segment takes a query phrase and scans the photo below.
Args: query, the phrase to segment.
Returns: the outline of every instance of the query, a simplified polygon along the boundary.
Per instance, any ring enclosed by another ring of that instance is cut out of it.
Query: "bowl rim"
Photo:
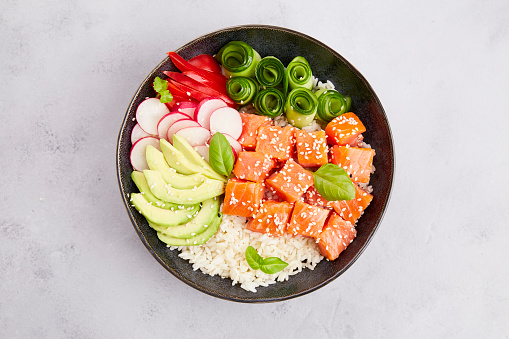
[[[311,41],[316,44],[326,49],[351,69],[372,94],[378,105],[385,121],[390,143],[392,170],[388,179],[389,181],[388,190],[382,210],[372,230],[367,238],[365,243],[350,261],[339,271],[329,278],[314,286],[303,291],[283,296],[267,298],[262,298],[244,299],[220,294],[205,288],[193,281],[188,279],[169,267],[165,263],[138,230],[136,226],[136,222],[129,207],[129,200],[126,196],[122,184],[120,164],[120,147],[121,141],[128,119],[129,112],[138,95],[142,89],[160,67],[168,61],[168,56],[164,59],[151,70],[138,87],[131,99],[123,119],[117,139],[116,160],[117,179],[121,195],[130,220],[138,236],[142,242],[155,259],[168,271],[175,277],[189,286],[206,294],[220,299],[243,303],[266,303],[277,302],[292,299],[315,291],[330,283],[341,275],[355,263],[371,242],[379,227],[388,208],[393,189],[396,167],[394,137],[385,111],[375,91],[363,75],[347,60],[332,48],[320,41],[303,33],[290,29],[271,25],[251,24],[225,27],[200,36],[194,39],[174,50],[177,53],[189,46],[199,41],[221,33],[243,29],[268,29],[280,31],[293,34]]]

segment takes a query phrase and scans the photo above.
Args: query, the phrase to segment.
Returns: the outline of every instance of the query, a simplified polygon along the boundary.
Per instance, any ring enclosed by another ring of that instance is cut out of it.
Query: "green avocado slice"
[[[155,197],[161,200],[177,204],[195,204],[220,195],[224,193],[224,182],[217,180],[207,179],[201,184],[195,188],[182,190],[174,188],[167,184],[162,177],[161,172],[149,170],[144,170],[143,173],[146,179],[148,186]]]
[[[199,204],[186,207],[182,206],[182,209],[169,210],[160,208],[152,205],[149,201],[147,201],[141,193],[132,193],[130,201],[139,212],[149,221],[160,225],[169,226],[174,226],[186,223],[192,218],[194,217],[199,208]]]
[[[142,172],[134,171],[131,173],[131,177],[141,193],[147,201],[160,208],[165,209],[177,209],[180,205],[160,200],[153,195]]]
[[[178,150],[191,162],[200,167],[204,169],[205,173],[207,173],[211,175],[204,174],[211,178],[219,180],[224,180],[224,176],[221,175],[214,170],[207,161],[204,160],[201,156],[184,138],[180,136],[175,134],[173,137],[173,146]]]
[[[194,187],[202,183],[206,179],[203,175],[199,173],[188,175],[179,174],[175,169],[170,167],[166,161],[162,152],[161,152],[154,147],[150,145],[146,149],[146,158],[148,165],[151,170],[155,170],[160,172],[164,180],[174,188],[183,189],[189,189]]]
[[[156,230],[168,236],[177,238],[186,239],[192,238],[199,234],[203,233],[209,227],[219,211],[219,199],[216,197],[204,201],[200,210],[194,218],[185,224],[167,227],[159,225],[149,222],[149,225]]]
[[[157,235],[160,240],[164,242],[169,246],[194,246],[201,245],[205,243],[213,236],[214,236],[219,228],[222,219],[222,215],[218,216],[216,215],[214,219],[208,228],[204,232],[193,237],[188,239],[182,239],[168,236],[161,232],[157,232]]]
[[[184,154],[164,139],[160,139],[160,147],[165,159],[170,166],[180,173],[189,175],[192,174],[200,173],[212,179],[219,180],[226,182],[227,180],[225,177],[218,174],[216,172],[210,171],[206,167],[197,165],[189,160]]]

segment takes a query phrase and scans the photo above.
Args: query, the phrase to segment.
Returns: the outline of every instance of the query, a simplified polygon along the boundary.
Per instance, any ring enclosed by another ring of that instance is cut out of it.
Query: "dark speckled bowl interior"
[[[164,59],[144,80],[135,94],[128,108],[120,130],[117,148],[117,164],[118,178],[123,200],[132,223],[141,240],[161,265],[183,282],[203,292],[213,296],[239,302],[269,302],[285,300],[311,292],[331,282],[347,270],[362,253],[371,240],[380,224],[389,200],[393,179],[394,165],[393,142],[387,117],[377,96],[364,77],[346,60],[337,52],[317,40],[298,32],[279,27],[255,25],[248,25],[223,29],[198,38],[175,50],[179,54],[187,59],[199,54],[214,54],[229,41],[236,40],[245,41],[263,56],[272,55],[278,57],[286,66],[296,55],[302,55],[309,61],[314,75],[323,81],[330,79],[340,92],[352,97],[352,111],[356,113],[366,126],[365,139],[377,151],[373,162],[376,169],[370,182],[374,189],[374,199],[357,224],[357,237],[338,259],[332,262],[324,260],[312,271],[307,269],[286,281],[265,287],[259,287],[257,293],[245,291],[237,285],[233,287],[230,279],[223,279],[217,276],[211,277],[193,269],[189,262],[178,257],[178,252],[169,250],[157,237],[155,231],[150,228],[147,222],[128,202],[128,194],[138,190],[130,178],[132,170],[129,157],[131,147],[130,134],[136,122],[134,120],[136,108],[144,98],[156,96],[150,84],[156,76],[162,76],[164,70],[177,70],[168,58]],[[168,49],[175,48],[169,45]]]

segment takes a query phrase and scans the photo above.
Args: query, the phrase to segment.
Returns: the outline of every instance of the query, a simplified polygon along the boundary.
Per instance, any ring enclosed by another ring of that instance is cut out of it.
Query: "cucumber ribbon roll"
[[[314,93],[310,90],[306,88],[300,87],[292,90],[288,95],[285,107],[286,116],[289,122],[294,126],[300,128],[310,125],[313,121],[317,112],[318,105],[318,101]]]
[[[265,87],[275,87],[279,85],[283,80],[285,76],[285,68],[282,62],[278,59],[272,56],[268,56],[264,58],[257,64],[255,72],[256,78],[258,80],[259,84]]]
[[[255,108],[259,114],[267,116],[273,118],[278,116],[282,114],[284,109],[284,103],[285,101],[283,93],[277,89],[273,88],[268,88],[260,91],[255,98],[254,104]]]
[[[245,105],[251,102],[255,97],[258,92],[258,85],[252,78],[240,76],[236,76],[229,79],[226,84],[226,90],[228,95],[234,102],[238,104]]]
[[[305,58],[300,56],[297,56],[289,63],[286,72],[288,80],[290,90],[300,87],[306,88],[311,90],[313,86],[313,78],[311,69],[309,64]]]
[[[219,52],[216,58],[219,59],[226,73],[227,77],[240,76],[251,77],[255,78],[255,70],[256,66],[261,59],[260,55],[249,45],[241,41],[231,41],[224,46]]]
[[[317,114],[320,119],[326,122],[329,122],[338,116],[349,111],[351,106],[351,98],[348,96],[344,97],[342,94],[335,90],[329,90],[320,90],[315,93],[318,99],[318,107]]]

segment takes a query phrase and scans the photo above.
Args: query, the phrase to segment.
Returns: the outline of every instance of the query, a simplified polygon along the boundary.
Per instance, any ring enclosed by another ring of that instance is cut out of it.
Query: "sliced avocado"
[[[149,203],[150,201],[153,205],[163,209],[169,209],[167,210],[174,209],[172,210],[179,208],[180,205],[168,202],[163,201],[155,197],[152,193],[142,172],[134,171],[130,174],[132,179],[138,188],[140,192]]]
[[[173,146],[178,150],[191,162],[200,167],[204,169],[204,173],[208,173],[209,175],[205,174],[210,178],[220,180],[225,180],[225,177],[218,173],[212,168],[208,162],[204,160],[201,156],[184,138],[180,136],[175,134],[173,137]]]
[[[149,222],[149,225],[156,230],[168,236],[177,238],[186,239],[192,238],[199,234],[203,233],[209,227],[219,211],[219,199],[216,197],[204,201],[200,210],[194,218],[185,224],[174,226],[166,227],[154,224]]]
[[[148,220],[154,223],[165,226],[174,226],[186,223],[189,220],[194,217],[199,208],[199,203],[193,206],[183,207],[182,209],[168,210],[154,206],[148,201],[144,197],[141,193],[132,193],[130,201],[139,212]]]
[[[218,230],[222,219],[222,215],[218,216],[216,215],[214,219],[208,228],[204,232],[193,237],[188,239],[182,239],[169,236],[161,232],[157,232],[157,235],[160,240],[164,242],[169,246],[192,246],[201,245],[207,242],[212,236],[216,234],[217,230]]]
[[[146,149],[146,157],[148,165],[151,170],[159,171],[162,175],[164,180],[174,188],[185,189],[190,189],[202,183],[206,179],[203,175],[198,173],[190,175],[185,175],[177,173],[177,171],[169,166],[164,157],[163,153],[158,150],[153,146],[149,145]]]
[[[159,199],[165,201],[178,204],[195,204],[220,195],[224,193],[224,182],[207,178],[204,182],[195,188],[191,189],[177,189],[170,186],[164,181],[160,172],[149,170],[144,170],[143,173],[150,189],[154,196]]]
[[[184,156],[184,154],[164,139],[160,139],[160,147],[165,158],[168,164],[178,172],[182,174],[191,174],[200,173],[212,179],[221,180],[226,182],[228,180],[217,173],[208,171],[206,167],[199,166],[192,162]]]

